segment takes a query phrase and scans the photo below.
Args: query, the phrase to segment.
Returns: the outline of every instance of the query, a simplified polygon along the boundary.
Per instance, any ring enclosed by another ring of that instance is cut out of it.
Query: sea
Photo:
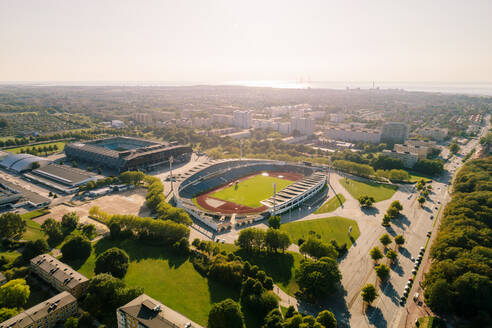
[[[195,81],[83,81],[79,82],[75,81],[63,82],[65,81],[55,82],[0,82],[0,85],[8,85],[13,84],[18,85],[43,86],[133,86],[142,87],[149,86],[154,87],[163,86],[167,87],[176,86],[217,85],[232,85],[254,87],[263,87],[287,89],[335,89],[339,90],[354,89],[369,89],[378,88],[382,90],[399,90],[441,93],[492,96],[492,82],[397,82],[393,81],[389,82],[381,81],[324,81],[280,80],[243,80],[241,81],[207,82]]]

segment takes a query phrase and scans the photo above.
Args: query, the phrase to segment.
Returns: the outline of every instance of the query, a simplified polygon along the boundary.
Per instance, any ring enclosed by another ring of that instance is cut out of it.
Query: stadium
[[[125,137],[112,137],[83,143],[81,142],[70,143],[65,146],[65,154],[69,160],[75,160],[90,163],[96,167],[104,167],[115,170],[119,172],[130,170],[145,170],[149,171],[158,166],[168,163],[171,156],[174,157],[175,162],[179,162],[189,160],[192,150],[190,147],[168,143],[162,143],[150,141],[142,139]]]
[[[239,226],[252,223],[265,218],[273,214],[281,214],[298,206],[321,190],[326,185],[326,177],[325,173],[311,166],[285,163],[280,161],[243,159],[244,160],[222,160],[203,163],[196,168],[177,178],[178,185],[176,189],[175,200],[177,205],[185,209],[191,216],[217,231],[224,231],[229,229],[234,225]],[[274,184],[277,191],[274,196]]]

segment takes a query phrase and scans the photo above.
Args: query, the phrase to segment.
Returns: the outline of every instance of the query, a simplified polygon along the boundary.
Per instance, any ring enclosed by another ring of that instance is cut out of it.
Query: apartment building
[[[381,131],[381,136],[380,140],[384,143],[397,144],[404,144],[408,136],[408,128],[406,124],[397,122],[388,122],[383,124]]]
[[[383,150],[383,155],[402,160],[403,164],[406,168],[411,168],[416,164],[419,159],[418,155],[413,153],[407,152],[401,152],[393,150]]]
[[[31,259],[30,264],[33,271],[36,274],[56,289],[60,291],[67,291],[77,298],[78,298],[84,294],[89,283],[89,279],[72,268],[52,256],[48,254],[43,254]]]
[[[214,114],[211,116],[212,122],[213,123],[218,123],[228,125],[232,125],[233,121],[233,117],[232,115],[218,114]]]
[[[422,135],[422,136],[431,138],[434,140],[438,141],[442,141],[447,138],[448,134],[448,129],[444,128],[424,128],[420,130],[419,130],[418,134]]]
[[[193,322],[181,314],[173,310],[145,294],[144,293],[127,304],[121,307],[116,310],[117,322],[118,328],[138,328],[142,327],[155,328],[203,328],[203,327]]]
[[[293,117],[292,119],[291,117],[290,128],[292,133],[294,133],[294,131],[298,131],[301,135],[312,135],[314,131],[314,120],[310,118],[297,117]]]
[[[244,129],[248,129],[251,128],[252,122],[252,115],[251,111],[245,111],[235,110],[233,113],[233,122],[234,126]]]
[[[77,301],[75,297],[68,292],[64,291],[51,298],[36,305],[1,323],[0,324],[0,328],[43,328],[54,327],[58,322],[63,322],[68,318],[77,314]]]
[[[339,140],[351,142],[361,142],[374,143],[376,144],[380,142],[380,135],[379,131],[367,129],[359,128],[350,128],[345,129],[341,128],[327,128],[324,133],[327,138],[335,140]]]

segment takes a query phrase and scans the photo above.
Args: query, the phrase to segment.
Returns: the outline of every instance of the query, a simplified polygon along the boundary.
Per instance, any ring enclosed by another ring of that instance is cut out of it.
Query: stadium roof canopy
[[[12,154],[1,160],[0,165],[5,168],[12,170],[16,172],[22,172],[27,170],[32,169],[32,164],[36,162],[42,166],[52,162],[47,159],[29,154]]]

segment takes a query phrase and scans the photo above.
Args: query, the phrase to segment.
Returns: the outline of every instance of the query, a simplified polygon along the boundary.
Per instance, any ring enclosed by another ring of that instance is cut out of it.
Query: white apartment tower
[[[252,115],[250,111],[245,111],[235,110],[233,113],[233,122],[234,126],[245,129],[247,129],[251,128],[252,122]]]

